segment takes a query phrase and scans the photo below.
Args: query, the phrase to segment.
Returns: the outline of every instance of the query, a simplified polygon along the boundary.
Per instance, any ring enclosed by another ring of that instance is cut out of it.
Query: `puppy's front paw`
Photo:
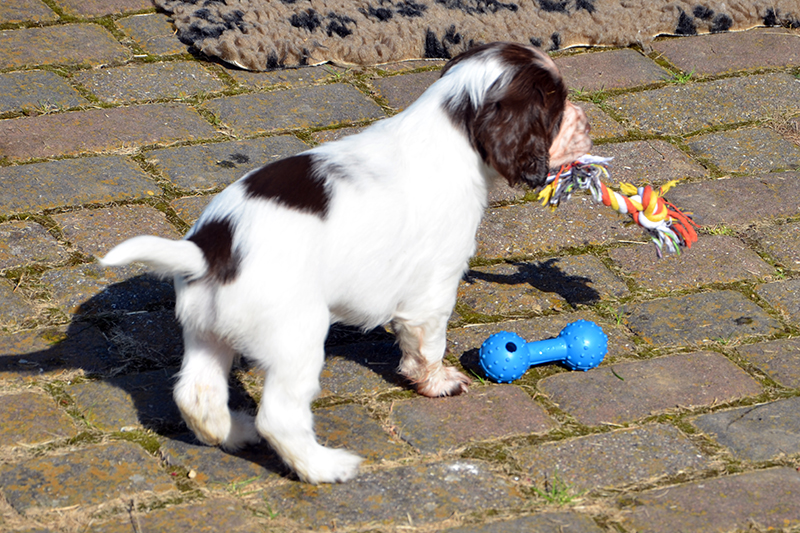
[[[469,377],[452,367],[448,367],[441,365],[437,371],[429,373],[424,380],[417,383],[417,391],[421,394],[429,397],[452,396],[467,392],[468,388],[472,381]]]
[[[318,446],[312,456],[294,465],[298,476],[303,480],[312,484],[344,482],[354,478],[357,474],[362,458],[344,449],[334,449]]]

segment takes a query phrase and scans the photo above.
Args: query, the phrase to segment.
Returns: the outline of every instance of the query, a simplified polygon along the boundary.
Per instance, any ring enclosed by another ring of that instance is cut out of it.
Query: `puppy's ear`
[[[487,96],[474,117],[472,136],[474,145],[485,162],[499,172],[513,186],[523,182],[533,187],[543,186],[549,171],[549,153],[551,145],[556,136],[563,114],[566,98],[566,90],[562,81],[547,68],[525,68],[516,73],[510,82],[504,83],[500,80],[488,91]]]

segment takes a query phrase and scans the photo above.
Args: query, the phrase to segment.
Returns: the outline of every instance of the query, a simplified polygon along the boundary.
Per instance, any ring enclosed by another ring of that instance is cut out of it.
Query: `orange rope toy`
[[[569,199],[574,190],[589,190],[595,201],[611,207],[617,212],[630,215],[636,224],[645,229],[650,235],[657,248],[657,253],[660,258],[664,248],[679,255],[681,247],[690,248],[697,239],[695,228],[699,227],[689,216],[664,199],[663,195],[678,182],[674,180],[655,190],[650,186],[638,187],[625,183],[620,184],[621,194],[611,190],[601,181],[601,177],[609,178],[607,167],[612,158],[604,158],[587,154],[549,175],[545,186],[540,192],[538,197],[543,204],[555,209],[561,201]]]

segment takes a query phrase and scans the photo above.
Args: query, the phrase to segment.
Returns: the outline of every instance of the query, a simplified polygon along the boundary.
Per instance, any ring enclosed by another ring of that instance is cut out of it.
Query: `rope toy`
[[[621,194],[611,190],[601,181],[601,177],[609,178],[607,166],[612,159],[587,154],[575,161],[563,166],[556,172],[548,175],[545,187],[541,190],[538,197],[544,206],[549,205],[553,210],[563,201],[569,199],[575,190],[589,190],[595,201],[611,207],[619,213],[630,215],[635,223],[646,230],[657,247],[657,257],[662,257],[663,249],[680,255],[680,247],[690,248],[697,239],[695,228],[700,227],[687,215],[662,197],[665,193],[677,184],[677,180],[670,181],[657,190],[648,185],[638,188],[631,184],[620,183]]]

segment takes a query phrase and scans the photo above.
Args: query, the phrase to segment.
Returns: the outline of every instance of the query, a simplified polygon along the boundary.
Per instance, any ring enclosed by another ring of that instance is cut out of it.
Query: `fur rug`
[[[534,44],[548,50],[584,45],[626,46],[635,43],[646,44],[658,35],[669,34],[683,35],[740,30],[762,25],[800,27],[800,0],[407,0],[153,0],[158,7],[171,14],[181,40],[206,54],[248,70],[266,70],[328,62],[365,65],[420,58],[450,58],[473,45],[498,40],[508,40]]]

